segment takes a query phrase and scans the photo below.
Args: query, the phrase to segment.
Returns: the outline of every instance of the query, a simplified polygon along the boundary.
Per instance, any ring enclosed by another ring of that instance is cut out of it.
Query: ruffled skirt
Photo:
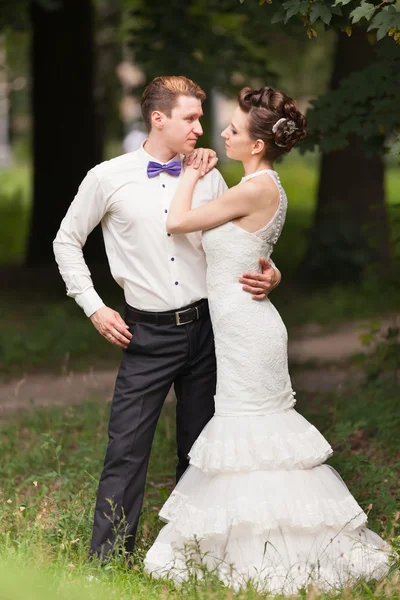
[[[251,581],[259,591],[292,594],[312,582],[324,590],[342,587],[360,578],[381,579],[388,571],[389,557],[387,544],[376,534],[366,528],[367,517],[335,470],[323,463],[332,451],[323,436],[292,408],[277,414],[254,417],[213,417],[190,451],[190,466],[161,510],[160,517],[167,523],[146,556],[144,569],[156,577],[168,577],[178,581],[186,580],[192,574],[201,575],[204,567],[236,590]]]

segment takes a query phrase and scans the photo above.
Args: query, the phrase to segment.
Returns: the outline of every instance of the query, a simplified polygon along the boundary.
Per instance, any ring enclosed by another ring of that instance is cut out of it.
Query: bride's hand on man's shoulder
[[[211,149],[205,148],[196,148],[191,154],[185,157],[185,166],[190,168],[194,170],[198,173],[200,177],[205,175],[215,167],[218,161],[218,159],[215,151]]]

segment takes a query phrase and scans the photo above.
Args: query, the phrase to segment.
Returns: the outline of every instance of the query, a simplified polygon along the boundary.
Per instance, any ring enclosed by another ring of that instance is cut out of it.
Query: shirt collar
[[[141,146],[138,150],[138,154],[141,165],[146,169],[149,162],[149,161],[153,161],[162,164],[167,164],[175,160],[183,160],[183,155],[177,154],[168,161],[165,163],[160,163],[162,162],[158,159],[157,159],[152,156],[145,150],[144,146],[147,140],[147,139],[142,142]]]

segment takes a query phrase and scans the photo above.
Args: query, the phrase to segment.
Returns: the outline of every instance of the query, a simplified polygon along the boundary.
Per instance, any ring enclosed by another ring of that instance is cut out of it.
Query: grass
[[[134,570],[130,570],[118,558],[103,570],[87,560],[95,495],[106,444],[106,424],[110,408],[94,398],[77,406],[41,409],[17,415],[10,415],[3,425],[0,438],[0,453],[2,457],[0,468],[0,598],[7,600],[70,598],[78,599],[103,598],[121,600],[162,598],[167,599],[257,599],[262,597],[250,589],[235,595],[212,580],[201,584],[192,581],[179,590],[169,583],[151,580],[142,571],[142,559],[161,525],[156,515],[172,488],[175,458],[174,407],[169,405],[164,408],[155,439],[147,483],[146,494]],[[370,507],[370,526],[399,547],[399,521],[397,512],[400,499],[398,485],[399,461],[397,435],[400,424],[396,389],[376,387],[372,389],[355,391],[349,396],[322,394],[303,394],[299,401],[301,413],[315,423],[334,446],[336,453],[330,462],[341,474],[364,509]],[[400,587],[398,583],[377,586],[362,584],[346,592],[346,598],[400,598]]]
[[[25,252],[25,245],[27,240],[30,214],[30,195],[31,197],[30,168],[26,165],[17,165],[9,170],[0,170],[0,265],[5,264],[17,264],[21,262]]]
[[[102,570],[87,560],[96,489],[104,454],[109,406],[93,398],[77,406],[41,409],[7,417],[0,435],[0,600],[106,599],[113,600],[181,599],[198,600],[257,600],[261,597],[250,589],[235,595],[211,579],[200,585],[193,581],[178,590],[167,582],[153,581],[142,572],[142,559],[160,527],[157,514],[172,487],[175,458],[173,406],[166,406],[161,417],[153,449],[135,567],[131,571],[118,559]],[[355,390],[350,395],[306,394],[299,398],[300,411],[324,433],[336,451],[330,462],[341,474],[363,508],[370,511],[370,526],[390,540],[400,552],[399,523],[399,466],[398,434],[400,423],[397,388],[386,386]],[[55,287],[52,279],[46,284],[8,290],[0,299],[0,371],[1,375],[20,376],[25,372],[42,370],[59,372],[117,365],[120,353],[104,341],[71,300],[65,298],[58,279]],[[272,298],[289,327],[309,322],[330,323],[356,318],[367,318],[396,307],[396,295],[376,288],[373,277],[360,285],[303,295],[291,287],[284,272],[292,270],[304,251],[307,229],[311,223],[316,187],[316,163],[301,161],[295,156],[278,168],[291,202],[286,228],[274,256],[286,277]],[[23,255],[29,217],[29,170],[19,166],[11,172],[0,172],[0,263],[17,264]],[[400,598],[399,580],[377,586],[364,583],[342,594],[350,599]],[[106,302],[119,310],[122,305],[122,293],[116,286],[109,289],[100,278],[100,291]],[[395,204],[400,186],[400,171],[392,167],[388,173],[388,192],[390,204]],[[235,164],[223,171],[230,184],[241,177]],[[302,596],[315,600],[315,594],[312,590]]]
[[[35,300],[31,298],[30,304],[19,300],[3,299],[0,303],[0,372],[3,376],[20,377],[26,373],[46,371],[62,375],[71,371],[84,371],[93,368],[112,368],[117,365],[120,358],[120,350],[106,342],[72,300],[63,298],[55,301],[40,300],[40,296],[46,299],[46,292],[42,289],[39,297]],[[122,307],[110,302],[117,309],[122,313]]]

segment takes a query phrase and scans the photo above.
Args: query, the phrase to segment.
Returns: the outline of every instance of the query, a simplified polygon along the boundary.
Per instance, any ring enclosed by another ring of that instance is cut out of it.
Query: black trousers
[[[104,559],[124,543],[127,553],[133,550],[144,493],[145,481],[155,429],[165,399],[173,382],[177,399],[176,420],[178,462],[176,472],[177,481],[188,467],[188,452],[203,428],[214,414],[214,398],[216,382],[216,367],[213,332],[209,315],[203,315],[199,320],[180,326],[173,324],[156,325],[151,323],[129,322],[129,309],[125,316],[133,336],[128,348],[124,352],[116,382],[108,430],[109,440],[97,496],[90,554]]]

